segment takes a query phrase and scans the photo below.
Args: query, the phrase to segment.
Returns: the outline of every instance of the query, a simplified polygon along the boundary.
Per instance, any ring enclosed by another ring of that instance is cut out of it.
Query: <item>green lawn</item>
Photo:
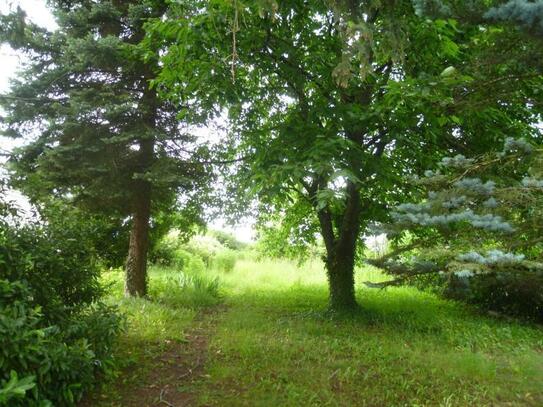
[[[211,340],[204,375],[186,389],[192,391],[201,405],[232,406],[468,406],[500,405],[543,406],[543,330],[538,327],[502,321],[479,315],[468,308],[410,288],[392,288],[385,291],[362,288],[362,281],[380,279],[381,275],[371,270],[357,271],[358,298],[362,308],[359,314],[346,318],[333,317],[326,312],[326,281],[322,267],[317,263],[298,267],[288,262],[257,262],[242,259],[231,274],[209,272],[209,278],[219,275],[221,300],[226,306],[225,311],[218,317],[214,334]],[[190,324],[199,307],[214,305],[215,298],[186,285],[172,290],[167,284],[179,277],[179,272],[155,269],[151,275],[151,294],[155,301],[123,301],[122,306],[129,314],[130,327],[123,339],[135,362],[143,360],[142,366],[152,368],[152,357],[142,359],[144,353],[133,350],[145,343],[154,343],[151,353],[156,356],[161,341],[176,339],[182,340],[183,332]],[[124,380],[127,386],[135,385],[142,370],[134,369],[132,377]],[[112,274],[107,277],[115,283],[122,275]]]

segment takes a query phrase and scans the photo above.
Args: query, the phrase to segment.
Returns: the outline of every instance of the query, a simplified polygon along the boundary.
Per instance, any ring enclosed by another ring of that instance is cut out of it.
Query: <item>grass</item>
[[[182,278],[176,270],[154,269],[151,273],[151,295],[155,302],[121,300],[121,305],[129,315],[130,327],[124,340],[132,351],[143,343],[157,343],[174,338],[182,339],[198,308],[216,303],[219,292],[228,309],[219,318],[216,333],[211,341],[205,375],[188,389],[197,394],[200,405],[227,406],[480,406],[500,405],[543,406],[543,332],[540,327],[493,319],[477,313],[472,309],[411,288],[390,288],[385,291],[364,288],[361,282],[382,280],[382,276],[373,269],[357,270],[357,294],[361,307],[360,312],[349,318],[335,318],[326,312],[327,295],[325,274],[319,262],[297,267],[292,262],[240,260],[230,273],[211,272],[199,285]],[[131,355],[143,366],[152,367],[152,360],[137,352]],[[119,292],[120,274],[107,275],[114,292]],[[128,386],[136,385],[137,380],[128,381]],[[217,275],[221,283],[212,283]],[[135,379],[142,371],[135,370]]]
[[[219,301],[218,280],[195,275],[185,275],[174,268],[152,267],[149,271],[149,299],[129,299],[123,297],[123,274],[121,270],[111,270],[103,273],[103,281],[109,292],[107,302],[118,306],[127,319],[126,329],[121,338],[117,351],[120,369],[116,380],[108,382],[93,395],[88,405],[122,405],[123,394],[140,385],[142,380],[153,368],[155,361],[172,342],[184,343],[185,339],[184,334],[193,321],[200,308],[216,305]]]
[[[382,276],[374,269],[358,270],[357,275],[357,295],[362,307],[360,313],[348,319],[333,319],[325,312],[327,296],[325,274],[319,263],[298,268],[287,262],[259,262],[241,261],[232,273],[221,276],[229,308],[212,342],[210,354],[214,356],[208,367],[209,378],[199,389],[201,403],[206,405],[295,406],[305,405],[332,406],[424,406],[543,405],[543,335],[539,328],[504,322],[478,315],[471,309],[410,288],[392,288],[385,291],[364,288],[360,282],[383,280]]]

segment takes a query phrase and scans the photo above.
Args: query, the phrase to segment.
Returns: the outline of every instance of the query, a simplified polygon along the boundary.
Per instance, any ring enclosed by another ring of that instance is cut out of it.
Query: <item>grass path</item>
[[[326,313],[326,287],[322,272],[313,264],[300,269],[289,263],[256,263],[247,261],[239,263],[233,273],[220,275],[224,306],[214,305],[206,311],[196,312],[185,304],[163,300],[161,306],[174,307],[164,327],[176,326],[176,330],[156,331],[127,341],[140,348],[132,376],[125,376],[117,398],[111,396],[115,391],[106,391],[108,401],[93,405],[234,406],[543,406],[543,330],[539,327],[499,320],[476,314],[473,310],[409,288],[393,288],[386,291],[364,289],[359,284],[357,292],[363,310],[348,320],[335,318]],[[380,278],[369,271],[360,271],[358,281]],[[158,341],[171,341],[172,346],[148,347]],[[137,327],[143,317],[137,311],[132,318]],[[168,274],[155,274],[155,283]],[[192,311],[190,319],[185,318],[187,309]],[[141,346],[147,347],[148,353],[141,352]],[[133,329],[128,338],[137,334]]]
[[[190,406],[198,404],[197,399],[198,395],[193,392],[193,384],[205,378],[205,366],[208,360],[209,342],[215,332],[217,319],[227,309],[222,305],[202,309],[185,329],[183,333],[183,339],[173,340],[167,340],[162,344],[150,342],[140,344],[145,347],[144,352],[140,352],[120,373],[120,377],[128,380],[121,380],[111,383],[91,398],[83,402],[81,406],[92,406],[99,405],[135,407],[160,405],[169,407]]]
[[[217,314],[224,311],[224,307],[204,308],[199,312],[191,324],[185,331],[184,340],[171,342],[149,362],[154,364],[137,387],[128,386],[125,390],[120,404],[124,406],[149,406],[154,405],[179,406],[194,405],[196,401],[196,396],[191,390],[194,383],[201,379],[205,372],[204,368],[208,358],[208,348],[210,339],[214,333]]]

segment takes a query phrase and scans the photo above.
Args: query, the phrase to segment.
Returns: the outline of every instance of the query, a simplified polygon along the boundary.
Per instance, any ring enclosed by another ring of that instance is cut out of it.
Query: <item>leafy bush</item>
[[[23,223],[17,217],[17,213],[7,203],[0,204],[0,336],[2,343],[0,350],[0,404],[19,406],[74,405],[81,397],[83,393],[94,385],[98,375],[109,373],[113,365],[112,348],[122,326],[121,318],[115,309],[101,305],[98,301],[103,293],[99,280],[99,261],[90,236],[95,230],[96,224],[91,220],[87,222],[72,211],[62,211],[54,207],[50,208],[46,219],[28,219]]]
[[[0,405],[6,405],[10,402],[13,403],[24,398],[27,391],[35,387],[35,376],[28,376],[22,379],[19,378],[16,372],[13,369],[10,373],[10,377],[8,381],[4,381],[0,382],[0,386],[3,386],[0,389]]]
[[[230,250],[226,250],[221,252],[216,255],[213,261],[214,266],[217,270],[225,272],[232,272],[236,264],[237,256],[236,252]]]
[[[179,243],[177,237],[174,235],[168,234],[158,242],[149,253],[149,261],[154,264],[160,265],[167,266],[173,265],[176,261],[176,252],[179,247]]]
[[[11,406],[74,405],[81,397],[84,391],[92,387],[98,374],[108,372],[112,364],[111,349],[121,327],[120,318],[111,308],[100,306],[90,308],[83,312],[66,318],[61,325],[50,325],[43,315],[39,306],[33,305],[32,291],[22,282],[11,282],[1,279],[0,284],[0,336],[2,340],[0,351],[0,401]]]
[[[214,258],[216,254],[226,249],[215,237],[198,235],[193,237],[187,244],[183,246],[185,250],[201,258],[204,262],[206,267],[210,267]]]
[[[184,249],[179,249],[175,251],[174,258],[172,265],[178,269],[184,272],[200,273],[207,269],[203,259],[198,255],[190,252]]]
[[[197,255],[191,255],[188,259],[187,263],[183,270],[186,273],[195,275],[200,274],[201,274],[205,271],[206,267],[206,265],[203,259]]]
[[[10,224],[4,220],[0,220],[0,278],[12,281],[21,281],[26,283],[32,291],[31,304],[40,306],[42,314],[51,322],[57,321],[65,315],[79,310],[97,300],[102,294],[99,278],[100,269],[97,257],[88,241],[89,226],[78,219],[67,217],[52,219],[47,223],[37,221],[24,224]]]
[[[248,247],[247,243],[242,242],[238,240],[235,236],[227,232],[218,230],[213,230],[210,232],[210,236],[214,237],[221,245],[227,248],[232,250],[239,251],[243,250]]]

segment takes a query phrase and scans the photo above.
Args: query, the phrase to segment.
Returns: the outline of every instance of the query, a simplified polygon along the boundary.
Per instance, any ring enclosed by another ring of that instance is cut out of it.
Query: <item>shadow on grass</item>
[[[422,340],[426,337],[443,340],[455,346],[466,346],[478,348],[486,348],[496,346],[506,346],[510,343],[521,344],[525,342],[532,344],[537,340],[543,345],[542,328],[519,321],[505,321],[481,314],[478,310],[468,305],[441,299],[432,294],[419,291],[415,288],[391,288],[384,290],[366,289],[362,288],[357,290],[358,309],[341,312],[331,311],[328,307],[328,292],[326,286],[297,284],[287,289],[261,291],[257,290],[250,290],[229,299],[234,303],[243,303],[248,312],[265,312],[269,317],[274,316],[281,321],[289,321],[293,323],[305,321],[312,324],[331,324],[335,326],[348,327],[350,331],[376,330],[392,336],[415,338]]]

